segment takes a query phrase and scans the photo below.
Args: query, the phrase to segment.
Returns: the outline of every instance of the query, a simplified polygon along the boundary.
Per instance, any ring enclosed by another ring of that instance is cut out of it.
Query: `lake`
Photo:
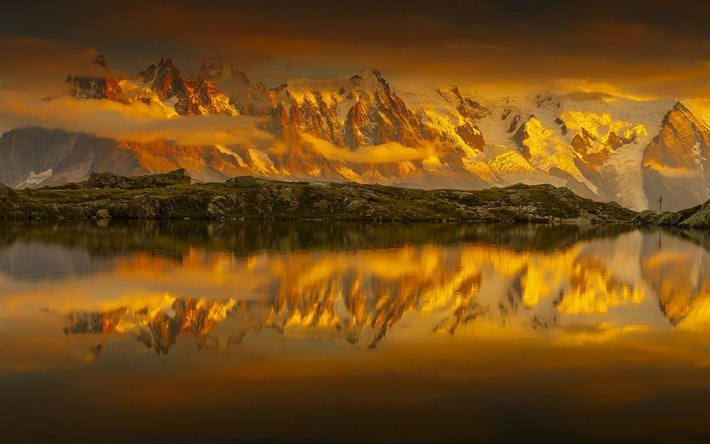
[[[701,231],[643,231],[621,226],[537,226],[533,225],[217,223],[165,222],[0,225],[0,419],[4,442],[369,442],[710,442],[710,233]]]

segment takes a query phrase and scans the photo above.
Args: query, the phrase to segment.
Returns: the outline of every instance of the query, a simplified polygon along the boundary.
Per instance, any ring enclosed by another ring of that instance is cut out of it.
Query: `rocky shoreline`
[[[650,225],[670,227],[693,228],[710,228],[710,199],[703,204],[690,208],[676,212],[665,212],[659,213],[649,210],[644,211],[638,214],[633,220],[633,224],[644,226]]]
[[[32,190],[16,190],[0,185],[0,219],[28,220],[151,219],[274,220],[325,221],[437,221],[441,222],[622,223],[642,225],[660,225],[683,224],[688,227],[709,225],[708,204],[681,212],[657,215],[647,212],[639,213],[622,207],[615,202],[603,203],[579,197],[567,188],[557,188],[551,185],[517,185],[473,191],[445,190],[426,190],[376,185],[322,182],[286,182],[246,176],[235,177],[223,183],[193,184],[183,169],[168,173],[134,177],[117,176],[109,173],[93,173],[88,180],[78,183]]]

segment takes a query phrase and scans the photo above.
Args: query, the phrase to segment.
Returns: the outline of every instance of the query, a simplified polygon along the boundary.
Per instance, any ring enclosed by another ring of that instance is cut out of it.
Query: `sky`
[[[13,60],[33,69],[48,69],[62,57],[91,47],[106,56],[112,66],[131,75],[163,56],[172,58],[187,71],[196,70],[203,62],[221,59],[246,71],[252,79],[272,86],[291,78],[347,75],[375,67],[391,80],[454,83],[464,86],[489,85],[505,89],[525,86],[560,87],[605,85],[641,96],[710,96],[710,2],[703,0],[668,0],[571,2],[553,1],[496,1],[414,0],[403,2],[361,0],[356,2],[294,1],[242,2],[216,1],[124,1],[112,4],[81,0],[70,2],[17,2],[4,8],[0,21],[3,42],[2,73],[21,70]]]
[[[196,73],[201,64],[219,61],[245,71],[252,81],[274,86],[291,79],[349,76],[364,69],[379,69],[390,83],[400,88],[457,85],[461,88],[501,97],[541,91],[601,93],[639,99],[680,99],[704,114],[710,114],[710,2],[703,0],[597,0],[593,2],[412,0],[404,2],[361,0],[355,2],[313,1],[307,2],[275,0],[264,2],[133,0],[112,3],[91,1],[51,2],[43,0],[6,5],[0,17],[0,118],[5,122],[2,126],[27,124],[31,119],[50,121],[67,129],[82,130],[65,122],[74,112],[100,120],[106,115],[112,126],[127,132],[154,118],[147,110],[131,110],[130,116],[112,104],[93,104],[102,112],[96,115],[76,104],[35,106],[37,97],[57,97],[65,92],[65,76],[97,67],[86,62],[98,52],[106,57],[115,76],[135,77],[138,72],[163,57],[171,57],[186,75]],[[172,124],[149,129],[149,135],[176,131]],[[226,134],[224,142],[234,142],[233,137]],[[244,125],[235,122],[235,132]]]

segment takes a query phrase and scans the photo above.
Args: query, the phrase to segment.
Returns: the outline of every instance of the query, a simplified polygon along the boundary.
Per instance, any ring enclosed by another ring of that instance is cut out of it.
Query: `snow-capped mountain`
[[[615,99],[589,94],[562,94],[543,93],[522,97],[491,98],[455,87],[404,92],[389,84],[378,71],[365,71],[350,77],[314,80],[291,80],[272,89],[250,81],[244,72],[220,65],[203,65],[197,75],[186,77],[169,58],[149,66],[132,79],[115,78],[101,55],[94,62],[105,72],[103,77],[67,77],[71,94],[78,99],[147,103],[178,119],[196,115],[257,116],[263,120],[260,129],[273,135],[273,141],[259,146],[179,146],[171,142],[135,143],[56,133],[38,129],[6,132],[0,139],[0,181],[15,186],[40,186],[85,179],[92,171],[104,170],[124,174],[161,172],[182,166],[197,180],[222,180],[240,173],[292,180],[350,181],[430,188],[457,188],[468,189],[524,183],[548,183],[568,187],[579,195],[605,201],[612,200],[636,210],[655,207],[658,198],[664,195],[664,209],[674,210],[691,206],[710,198],[708,175],[710,129],[679,102]],[[78,148],[67,141],[78,140],[88,148]],[[89,149],[87,155],[75,155],[80,149]]]
[[[664,202],[680,203],[680,207],[688,207],[706,199],[710,191],[710,129],[698,119],[684,106],[679,101],[664,118],[659,132],[648,144],[643,157],[643,171],[644,184],[648,194],[652,192],[657,196],[664,196]]]

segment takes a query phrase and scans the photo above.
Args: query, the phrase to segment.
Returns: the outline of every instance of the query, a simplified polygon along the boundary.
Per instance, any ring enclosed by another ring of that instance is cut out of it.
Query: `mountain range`
[[[36,127],[10,129],[0,137],[0,182],[16,188],[38,187],[85,180],[93,172],[108,172],[127,176],[166,172],[182,167],[197,181],[222,181],[238,175],[251,175],[284,180],[373,183],[430,189],[442,188],[475,189],[519,183],[563,185],[581,196],[601,201],[615,201],[633,210],[656,208],[659,197],[663,196],[663,209],[676,210],[696,205],[710,198],[710,127],[678,101],[643,101],[594,93],[541,93],[520,97],[491,98],[453,86],[435,89],[401,90],[391,84],[376,70],[367,70],[349,77],[312,80],[291,80],[274,88],[251,82],[244,72],[218,64],[202,66],[197,75],[187,76],[168,58],[150,65],[131,79],[113,76],[106,60],[99,55],[94,61],[104,73],[100,76],[67,76],[67,93],[79,100],[108,100],[130,105],[139,101],[178,120],[204,115],[253,116],[259,129],[271,138],[247,144],[221,145],[183,145],[170,140],[138,142]]]

